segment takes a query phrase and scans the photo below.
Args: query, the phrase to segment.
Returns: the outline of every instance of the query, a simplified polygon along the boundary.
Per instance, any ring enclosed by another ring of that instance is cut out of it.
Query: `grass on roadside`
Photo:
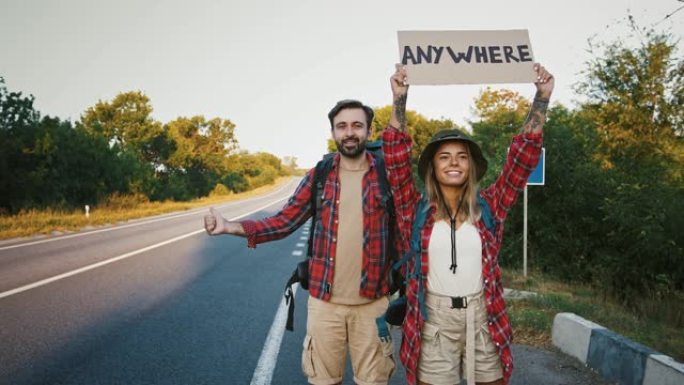
[[[544,347],[551,346],[551,332],[554,316],[561,312],[571,312],[660,352],[668,355],[679,361],[684,363],[684,335],[681,328],[652,315],[638,316],[606,297],[590,286],[581,284],[566,284],[545,277],[538,273],[530,273],[526,279],[521,271],[503,270],[504,285],[510,288],[538,292],[539,296],[523,300],[508,300],[507,304],[509,315],[514,332],[514,342]],[[674,298],[671,303],[665,303],[661,306],[676,306],[679,312],[683,310],[684,298]]]
[[[167,201],[163,202],[138,202],[127,197],[121,197],[100,206],[91,208],[89,219],[85,215],[83,209],[74,210],[69,212],[54,210],[34,210],[24,211],[14,215],[0,216],[0,239],[4,239],[31,236],[56,232],[69,232],[76,231],[86,228],[119,223],[134,219],[191,209],[212,204],[217,204],[250,197],[274,190],[285,183],[291,177],[281,177],[276,180],[274,184],[263,186],[253,190],[238,194],[214,195],[186,202]]]

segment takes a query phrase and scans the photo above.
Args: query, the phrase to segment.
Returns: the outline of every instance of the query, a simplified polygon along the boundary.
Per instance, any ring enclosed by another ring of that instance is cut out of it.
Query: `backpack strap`
[[[334,153],[330,153],[325,155],[323,159],[316,164],[313,175],[311,197],[312,219],[312,227],[309,235],[308,242],[307,257],[311,258],[313,255],[313,242],[315,227],[316,224],[321,211],[322,199],[326,180],[329,173],[332,168]]]
[[[305,260],[299,263],[286,284],[284,296],[288,309],[288,313],[286,323],[286,330],[293,331],[294,313],[295,304],[294,301],[294,293],[292,289],[292,285],[298,282],[302,289],[308,290],[308,259],[313,257],[313,240],[316,222],[321,211],[322,198],[326,179],[332,167],[332,163],[334,154],[326,154],[323,159],[316,164],[312,178],[311,196],[312,222],[312,227],[309,234],[307,256]]]
[[[489,230],[492,235],[495,235],[496,227],[496,221],[495,221],[490,208],[487,202],[481,194],[480,190],[478,190],[477,199],[481,209],[481,217],[484,223],[486,228]]]
[[[402,265],[406,264],[408,262],[415,252],[420,252],[421,246],[421,237],[420,232],[424,225],[427,218],[428,206],[427,198],[425,196],[421,196],[421,200],[419,201],[417,211],[416,211],[412,225],[410,243],[410,248],[401,259],[394,263],[395,264],[391,267],[396,270],[400,269]],[[408,268],[407,273],[408,275]]]
[[[421,238],[421,231],[427,219],[429,205],[426,197],[423,195],[418,205],[412,225],[410,247],[401,259],[392,265],[392,269],[396,270],[400,269],[402,265],[407,265],[405,271],[405,282],[406,284],[411,276],[408,266],[411,257],[415,257],[415,270],[412,276],[416,276],[419,280],[418,298],[424,318],[427,319],[427,314],[424,301],[424,294],[421,289],[422,285],[422,274],[421,265],[422,261]],[[407,303],[405,295],[403,295],[389,303],[387,311],[375,319],[378,330],[378,334],[381,340],[386,341],[390,340],[390,334],[387,323],[397,326],[401,325],[405,316]]]
[[[377,140],[366,144],[366,150],[372,153],[375,160],[375,166],[378,177],[379,188],[382,194],[384,206],[393,210],[388,211],[393,218],[395,215],[393,208],[392,192],[389,183],[386,170],[384,158],[384,153],[382,150],[382,140]]]
[[[378,186],[381,198],[381,205],[388,214],[389,218],[389,230],[387,236],[387,247],[386,261],[383,273],[388,276],[390,293],[391,295],[398,290],[403,292],[403,280],[400,274],[396,274],[397,270],[393,265],[398,263],[398,260],[402,259],[396,249],[397,226],[396,215],[392,192],[387,175],[386,165],[384,159],[384,153],[382,149],[383,144],[382,140],[377,140],[366,144],[366,151],[370,152],[374,159],[375,163],[375,167],[378,177]]]
[[[422,252],[421,233],[427,219],[429,208],[429,203],[425,194],[423,194],[419,203],[413,223],[411,237],[411,250],[415,258],[415,264],[413,276],[418,279],[418,286],[417,295],[420,308],[424,320],[427,320],[427,312],[425,302],[425,294],[423,288],[422,259]],[[409,270],[407,267],[407,281],[410,279]]]
[[[288,313],[286,323],[286,330],[293,331],[294,306],[294,293],[291,286],[300,280],[297,274],[297,270],[295,270],[290,278],[287,283],[284,296],[286,304],[288,307]]]

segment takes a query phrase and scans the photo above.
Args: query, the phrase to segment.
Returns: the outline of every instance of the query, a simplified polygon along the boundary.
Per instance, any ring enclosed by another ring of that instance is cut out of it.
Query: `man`
[[[384,167],[366,148],[373,118],[373,110],[356,100],[344,100],[337,103],[328,114],[333,138],[339,151],[332,157],[332,166],[323,179],[320,207],[312,226],[313,236],[312,254],[309,259],[309,293],[307,330],[302,358],[303,371],[312,385],[329,385],[341,383],[345,366],[346,353],[349,348],[355,382],[360,385],[387,384],[395,367],[392,341],[380,341],[375,320],[387,310],[389,287],[388,273],[392,260],[389,234],[394,231],[379,185],[379,171],[377,166]],[[205,221],[205,228],[210,235],[230,234],[248,237],[248,247],[255,247],[258,243],[280,239],[292,233],[310,218],[313,211],[311,195],[315,168],[307,173],[289,201],[276,215],[257,221],[228,222],[212,209]]]

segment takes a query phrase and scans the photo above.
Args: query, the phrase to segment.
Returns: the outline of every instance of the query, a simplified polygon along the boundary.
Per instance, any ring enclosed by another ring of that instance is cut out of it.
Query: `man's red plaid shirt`
[[[493,342],[497,347],[503,368],[504,382],[508,383],[513,367],[510,346],[513,337],[503,298],[503,288],[498,260],[504,228],[503,224],[507,213],[524,187],[529,175],[537,164],[541,152],[542,134],[522,134],[514,137],[503,170],[495,182],[490,186],[479,191],[488,204],[496,224],[494,234],[487,230],[482,218],[475,223],[482,241],[483,288],[488,316],[488,326]],[[397,220],[403,239],[402,251],[408,251],[412,223],[421,197],[414,184],[411,166],[411,154],[412,142],[409,135],[389,126],[383,133],[383,148],[388,176],[397,212]],[[423,298],[426,291],[428,271],[428,246],[434,222],[435,208],[431,207],[421,234],[421,265],[422,285],[419,285],[413,259],[408,264],[410,277],[406,293],[407,297],[407,313],[402,328],[403,333],[400,354],[402,363],[406,366],[407,383],[412,385],[416,383],[416,371],[420,354],[420,334],[424,321],[419,298]]]
[[[379,186],[375,160],[371,154],[366,154],[370,167],[364,176],[362,182],[362,190],[363,228],[362,274],[360,284],[359,295],[369,298],[377,298],[388,294],[389,288],[387,273],[394,257],[388,257],[389,246],[390,214],[386,208]],[[335,154],[332,169],[325,179],[322,197],[320,219],[312,225],[313,237],[312,258],[309,259],[309,292],[311,296],[328,301],[334,288],[333,280],[335,267],[340,185],[338,170],[340,155]],[[312,216],[312,204],[311,199],[314,168],[307,173],[292,196],[280,212],[271,217],[256,221],[246,220],[241,222],[248,238],[248,247],[254,248],[259,243],[280,239],[290,234],[307,221]]]

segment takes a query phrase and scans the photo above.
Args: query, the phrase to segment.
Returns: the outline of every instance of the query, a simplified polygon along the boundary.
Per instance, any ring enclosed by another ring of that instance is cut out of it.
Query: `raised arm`
[[[541,133],[546,117],[546,113],[555,82],[554,78],[544,67],[537,63],[533,67],[537,75],[537,81],[534,83],[536,87],[536,93],[527,118],[522,128],[522,133]]]
[[[409,86],[405,84],[406,76],[406,70],[404,66],[400,64],[396,64],[395,67],[396,71],[391,77],[390,81],[393,95],[392,112],[390,120],[390,125],[398,129],[402,132],[406,132],[407,128],[406,109],[406,104]]]
[[[383,133],[383,151],[388,178],[392,191],[397,221],[402,237],[402,249],[407,249],[415,209],[420,198],[420,194],[415,187],[412,170],[411,156],[412,152],[412,141],[407,131],[406,105],[408,86],[403,83],[406,77],[406,71],[401,64],[397,64],[394,73],[390,78],[393,100],[392,115],[388,126]]]
[[[521,134],[514,137],[508,152],[506,161],[502,171],[496,181],[482,192],[489,202],[495,218],[498,222],[503,222],[508,212],[515,202],[520,191],[524,189],[529,175],[537,164],[541,152],[542,142],[542,129],[546,116],[546,112],[554,85],[554,77],[541,65],[535,64],[534,69],[537,75],[537,81],[535,82],[536,94],[527,118],[521,130]]]

